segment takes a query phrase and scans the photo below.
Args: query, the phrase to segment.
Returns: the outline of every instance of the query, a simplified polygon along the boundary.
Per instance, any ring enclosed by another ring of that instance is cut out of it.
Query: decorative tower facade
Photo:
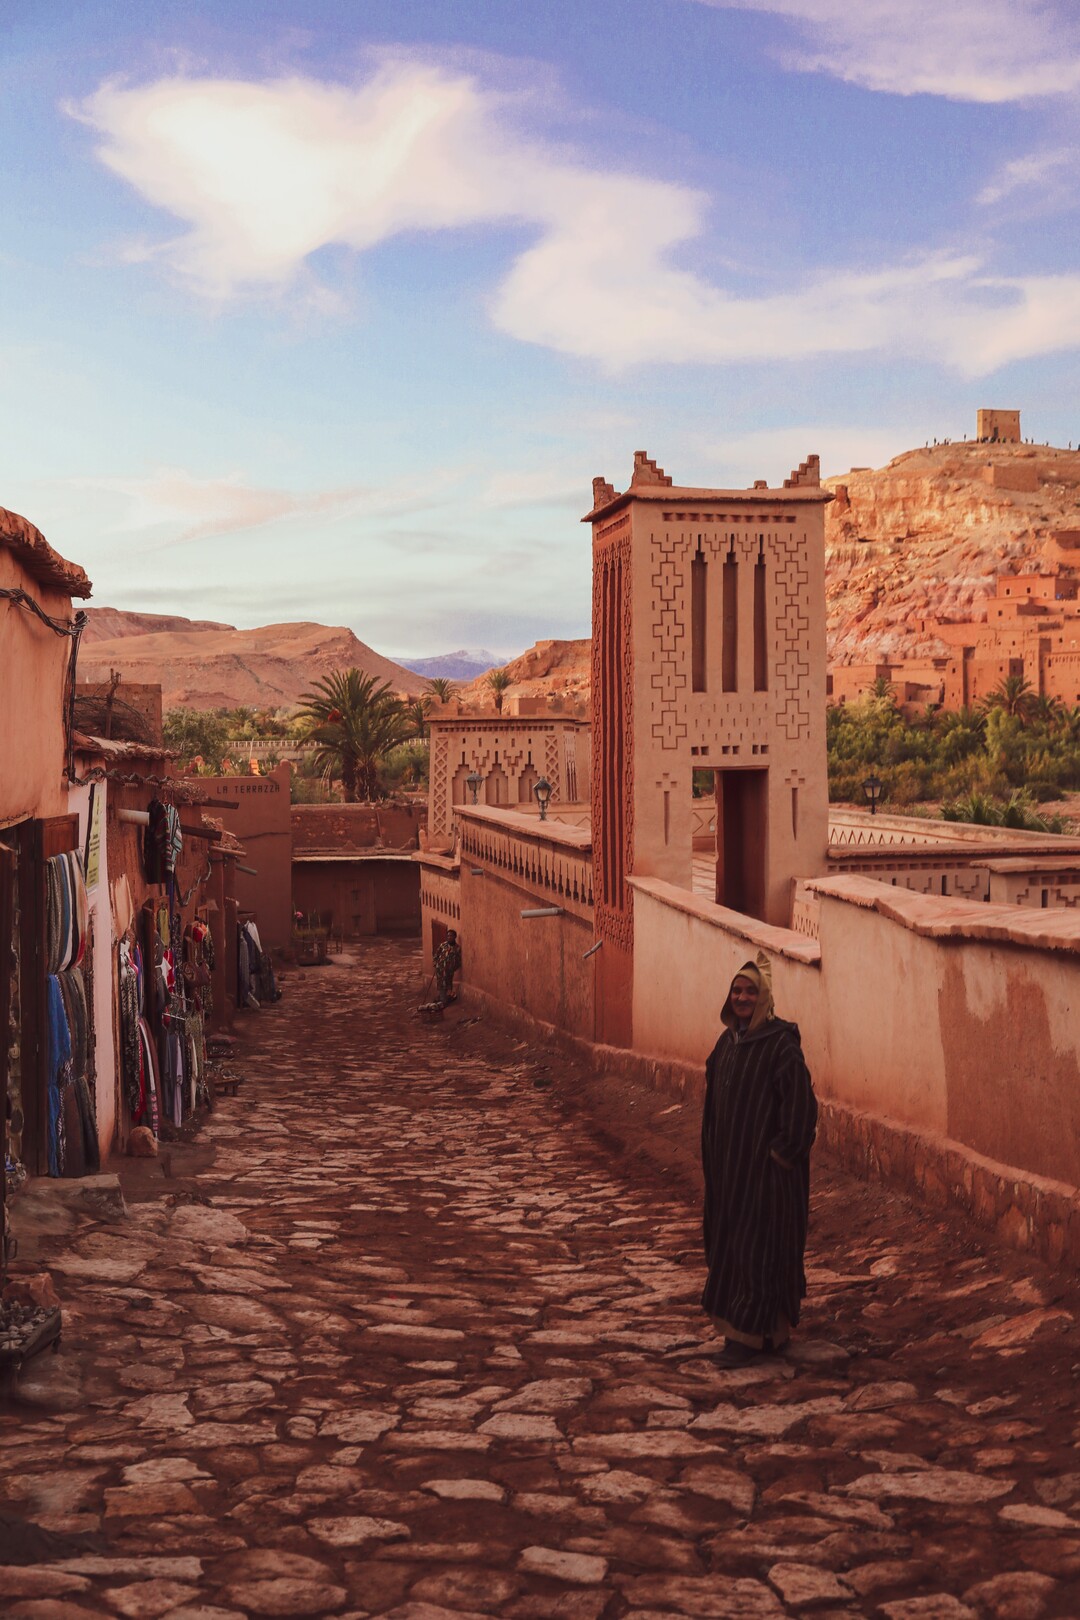
[[[594,479],[590,522],[593,539],[593,725],[592,814],[597,937],[605,942],[597,966],[597,1040],[629,1045],[633,950],[633,876],[657,878],[686,890],[693,884],[693,772],[700,769],[713,775],[716,825],[716,899],[719,904],[780,926],[790,923],[794,879],[819,874],[825,867],[828,798],[825,735],[826,664],[824,573],[824,507],[833,496],[820,486],[818,459],[811,456],[778,490],[760,482],[747,491],[679,487],[643,452],[636,452],[631,486],[621,494],[603,479]]]

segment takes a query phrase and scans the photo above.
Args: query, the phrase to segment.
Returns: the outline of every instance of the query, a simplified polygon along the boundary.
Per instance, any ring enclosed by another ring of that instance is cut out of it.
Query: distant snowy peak
[[[470,681],[491,669],[502,666],[507,659],[485,649],[461,649],[447,654],[429,658],[398,660],[408,669],[427,678],[444,678],[460,681]]]

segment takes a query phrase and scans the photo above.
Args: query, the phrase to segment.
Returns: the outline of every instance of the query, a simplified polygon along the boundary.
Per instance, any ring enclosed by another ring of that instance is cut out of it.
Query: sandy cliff
[[[965,443],[906,452],[881,469],[862,469],[825,480],[837,497],[826,510],[827,605],[830,663],[853,663],[944,654],[948,649],[920,620],[943,618],[957,620],[985,617],[984,603],[996,572],[1034,571],[1051,565],[1054,531],[1080,527],[1080,453],[1030,445]]]

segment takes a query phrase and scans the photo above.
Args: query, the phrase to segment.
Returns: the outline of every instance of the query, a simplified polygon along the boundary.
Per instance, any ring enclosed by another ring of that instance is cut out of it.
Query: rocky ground
[[[12,1620],[111,1616],[238,1620],[243,1616],[392,1616],[394,1620],[582,1620],[876,1616],[897,1620],[1080,1615],[1080,1432],[1074,1398],[1080,1351],[1076,1285],[816,1164],[808,1309],[791,1353],[736,1372],[714,1367],[715,1339],[695,1305],[701,1282],[691,1108],[580,1076],[562,1060],[462,1011],[433,1027],[413,1016],[420,986],[415,946],[376,942],[328,968],[290,976],[282,1003],[245,1019],[247,1082],[239,1100],[222,1102],[196,1145],[124,1167],[129,1213],[93,1204],[74,1215],[32,1191],[22,1204],[23,1262],[50,1268],[65,1303],[64,1345],[26,1370],[19,1399],[0,1411],[0,1610]]]

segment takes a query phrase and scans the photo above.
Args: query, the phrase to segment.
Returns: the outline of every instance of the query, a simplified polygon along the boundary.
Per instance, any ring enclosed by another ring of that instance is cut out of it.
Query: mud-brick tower
[[[593,537],[593,729],[592,812],[597,936],[605,942],[597,960],[597,1039],[623,1045],[631,1040],[633,897],[629,877],[653,878],[688,891],[693,883],[693,771],[706,769],[715,777],[716,901],[725,906],[784,927],[790,923],[794,879],[823,871],[827,844],[826,691],[824,507],[833,496],[820,485],[818,457],[811,457],[777,489],[760,482],[746,491],[679,487],[643,452],[637,452],[630,487],[621,494],[602,478],[594,479],[590,523]]]

